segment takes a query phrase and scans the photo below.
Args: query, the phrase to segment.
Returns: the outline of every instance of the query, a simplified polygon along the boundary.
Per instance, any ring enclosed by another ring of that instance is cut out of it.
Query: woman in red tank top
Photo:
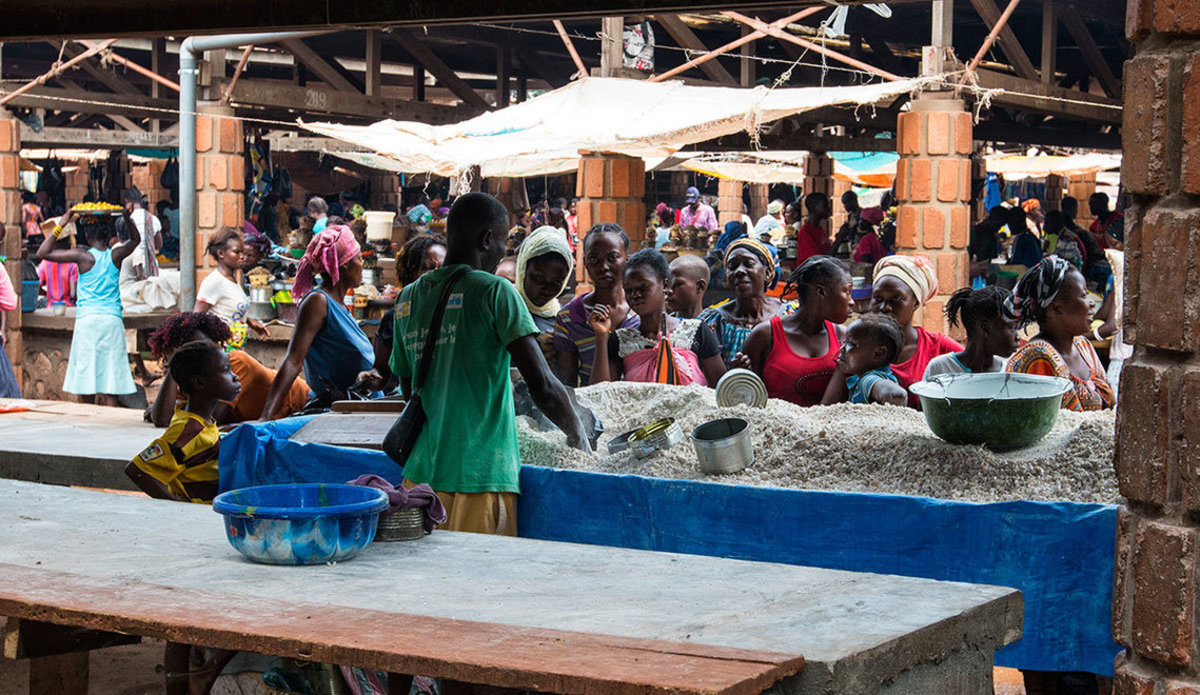
[[[749,335],[743,348],[748,363],[737,365],[750,368],[763,379],[770,397],[785,400],[804,407],[818,405],[835,371],[842,330],[839,324],[848,320],[851,309],[851,278],[845,266],[837,259],[823,255],[810,257],[789,276],[785,297],[793,286],[797,293],[799,309],[791,315],[773,318],[769,323],[760,324]]]

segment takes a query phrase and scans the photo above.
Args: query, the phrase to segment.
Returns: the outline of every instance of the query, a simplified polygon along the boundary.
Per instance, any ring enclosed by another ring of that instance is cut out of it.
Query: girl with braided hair
[[[964,288],[953,293],[946,304],[945,312],[950,326],[962,325],[968,335],[963,351],[944,354],[930,360],[924,373],[924,379],[941,374],[1004,372],[1005,360],[1017,347],[1017,320],[1011,292],[996,285],[976,290]]]
[[[1049,256],[1028,270],[1016,284],[1015,303],[1020,326],[1038,323],[1039,333],[1014,353],[1007,365],[1008,372],[1061,377],[1070,380],[1074,388],[1063,396],[1062,408],[1077,411],[1089,411],[1115,407],[1115,394],[1105,375],[1105,371],[1088,338],[1090,327],[1090,310],[1084,276],[1074,265],[1056,256]]]
[[[228,353],[230,365],[242,386],[241,392],[232,402],[219,402],[212,415],[219,426],[256,419],[262,411],[268,391],[276,372],[264,366],[251,356],[240,350],[233,350]],[[153,356],[169,364],[174,353],[183,345],[199,341],[224,346],[232,336],[230,328],[218,317],[212,313],[184,312],[169,317],[151,335],[148,340]],[[176,383],[167,377],[154,402],[144,413],[145,419],[159,427],[167,427],[181,401]],[[273,419],[285,417],[302,409],[308,398],[309,388],[303,380],[298,378],[289,391],[281,406],[275,411]]]
[[[827,255],[817,255],[805,260],[788,278],[784,297],[794,288],[797,294],[799,308],[789,316],[776,316],[752,329],[743,346],[744,359],[734,365],[749,368],[763,378],[769,397],[785,400],[806,407],[820,404],[835,371],[844,330],[840,325],[848,320],[851,310],[851,277],[843,262]]]

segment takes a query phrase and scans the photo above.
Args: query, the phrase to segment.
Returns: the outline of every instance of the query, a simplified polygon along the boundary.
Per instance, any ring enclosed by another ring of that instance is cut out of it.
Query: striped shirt
[[[38,277],[41,285],[45,290],[49,303],[64,302],[69,306],[74,306],[74,299],[71,289],[72,282],[78,282],[78,265],[74,263],[61,263],[44,260],[38,266]]]
[[[553,347],[556,352],[574,354],[579,362],[579,384],[566,384],[567,386],[588,385],[591,377],[595,348],[595,334],[588,322],[588,310],[585,306],[584,297],[590,298],[591,294],[573,298],[558,314],[555,321]],[[640,318],[630,310],[620,328],[640,325]]]

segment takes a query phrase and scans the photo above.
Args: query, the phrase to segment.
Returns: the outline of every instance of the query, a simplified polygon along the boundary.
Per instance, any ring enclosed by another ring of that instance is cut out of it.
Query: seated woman
[[[632,311],[639,317],[640,325],[622,328],[614,327],[609,307],[599,306],[590,313],[589,322],[596,334],[595,358],[590,384],[614,380],[680,385],[697,384],[705,386],[714,385],[726,371],[714,335],[699,319],[679,319],[666,314],[666,294],[671,281],[669,265],[661,253],[653,249],[643,249],[629,257],[625,265],[623,287]]]
[[[213,410],[213,418],[218,426],[233,424],[256,419],[262,412],[269,388],[277,372],[264,366],[246,352],[235,349],[228,351],[230,367],[242,386],[240,394],[230,402],[219,402]],[[183,312],[169,317],[150,335],[148,342],[153,356],[168,366],[175,351],[184,344],[203,341],[227,347],[232,335],[230,328],[218,317],[211,313]],[[176,409],[184,399],[180,397],[177,385],[171,378],[166,378],[154,402],[145,412],[146,419],[158,427],[167,427]],[[272,415],[271,419],[283,418],[302,410],[308,399],[309,389],[303,379],[297,378],[278,409]]]
[[[874,267],[871,312],[889,315],[899,326],[904,337],[904,344],[896,363],[891,364],[891,369],[901,387],[907,389],[911,384],[921,380],[930,361],[939,355],[962,351],[962,345],[944,335],[928,331],[922,327],[913,325],[913,317],[917,309],[937,294],[938,285],[935,271],[929,260],[919,256],[892,255],[883,259]],[[846,400],[845,386],[836,387],[836,383],[844,380],[840,374],[834,377],[821,403],[834,403]],[[919,408],[919,399],[910,392],[907,403],[913,408]]]
[[[766,290],[774,288],[778,280],[775,259],[769,248],[758,240],[742,237],[731,242],[726,249],[723,260],[726,287],[734,293],[734,298],[703,311],[699,317],[713,332],[717,339],[723,361],[729,367],[743,350],[743,346],[752,329],[759,324],[769,322],[772,317],[792,313],[794,305],[786,305],[777,298],[766,295]]]
[[[302,369],[306,380],[315,397],[323,403],[343,398],[350,388],[366,377],[379,378],[373,367],[374,355],[371,343],[343,303],[343,296],[361,283],[362,264],[359,246],[349,228],[342,225],[332,225],[313,237],[298,267],[292,291],[294,297],[303,297],[286,355],[272,383],[260,417],[267,420],[277,411]],[[312,292],[314,277],[319,274],[323,281],[320,288]]]
[[[1036,322],[1040,332],[1012,355],[1007,366],[1007,372],[1063,377],[1071,381],[1073,389],[1063,396],[1062,408],[1077,411],[1099,410],[1115,407],[1115,395],[1105,376],[1105,371],[1088,338],[1090,330],[1090,311],[1084,277],[1071,263],[1056,256],[1049,256],[1023,274],[1016,287],[1015,303],[1021,327]]]
[[[1006,360],[1018,346],[1016,316],[1011,294],[1008,290],[995,286],[989,286],[978,290],[964,288],[955,292],[947,302],[945,311],[950,327],[962,325],[967,334],[967,341],[963,351],[941,355],[931,360],[927,366],[923,378],[944,374],[1003,372]]]
[[[837,360],[844,332],[840,325],[849,319],[851,308],[851,278],[844,264],[832,256],[812,256],[799,266],[788,279],[785,295],[794,287],[797,294],[799,307],[794,314],[784,317],[776,316],[754,328],[746,340],[743,350],[749,366],[765,383],[769,397],[785,400],[806,407],[819,404],[837,367]]]
[[[548,224],[535,230],[523,242],[516,258],[516,288],[539,330],[537,341],[549,364],[556,359],[554,344],[555,319],[561,308],[558,297],[564,292],[574,268],[572,252],[564,231]]]

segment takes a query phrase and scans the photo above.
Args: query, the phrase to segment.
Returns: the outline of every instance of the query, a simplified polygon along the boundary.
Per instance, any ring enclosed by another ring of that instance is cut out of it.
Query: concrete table
[[[446,532],[414,542],[373,544],[361,557],[332,566],[269,567],[244,560],[227,544],[219,516],[208,507],[0,480],[0,615],[133,633],[187,642],[514,687],[577,692],[589,687],[640,693],[652,688],[741,692],[767,687],[779,693],[991,693],[992,651],[1020,637],[1022,597],[1013,589],[712,558]],[[651,682],[629,687],[641,673],[651,673]],[[554,645],[570,645],[570,660],[554,650]]]

